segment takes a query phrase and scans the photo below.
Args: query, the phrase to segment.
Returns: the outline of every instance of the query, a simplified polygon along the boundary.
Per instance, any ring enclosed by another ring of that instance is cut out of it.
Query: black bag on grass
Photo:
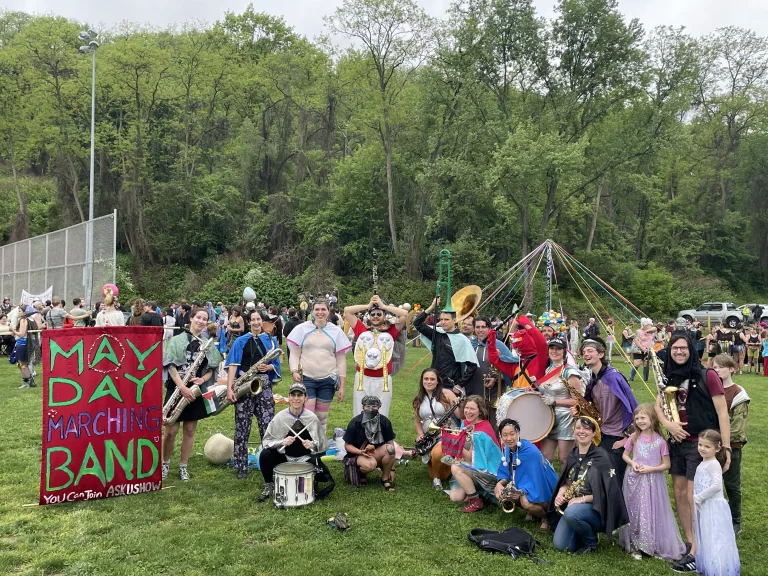
[[[537,542],[532,536],[522,529],[515,527],[511,527],[502,531],[481,529],[477,528],[471,530],[468,535],[468,539],[475,544],[482,550],[493,552],[499,552],[510,555],[515,559],[520,556],[531,556],[534,552]]]

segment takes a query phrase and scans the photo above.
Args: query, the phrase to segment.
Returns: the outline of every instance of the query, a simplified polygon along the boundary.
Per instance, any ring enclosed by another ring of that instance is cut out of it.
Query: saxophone
[[[182,412],[190,402],[182,396],[181,387],[177,387],[163,407],[163,423],[166,425],[172,425],[177,421]],[[195,375],[197,371],[206,357],[207,350],[214,342],[215,338],[209,338],[200,348],[194,360],[186,372],[182,380],[182,386],[190,388],[195,396],[195,398],[199,398],[202,394],[200,387],[194,384],[190,387],[189,382]]]
[[[567,487],[562,496],[565,501],[569,501],[580,494],[584,486],[586,475],[591,465],[591,460],[581,473],[577,479],[576,479]],[[563,515],[565,511],[561,509],[561,506],[556,506],[555,509],[558,513]]]
[[[453,406],[441,417],[436,421],[431,422],[421,439],[417,440],[414,446],[414,451],[419,455],[423,455],[429,453],[436,444],[440,441],[442,432],[443,425],[448,421],[459,406],[464,398],[464,394],[460,393],[458,402]]]
[[[248,394],[256,395],[261,393],[262,389],[262,385],[261,380],[257,378],[259,371],[259,367],[269,363],[281,356],[282,350],[273,345],[273,347],[244,373],[233,382],[233,391],[238,400]],[[219,388],[217,385],[216,395],[217,399],[216,404],[218,406],[217,413],[232,404],[227,398],[226,391],[226,386]]]
[[[560,377],[565,386],[571,395],[571,397],[577,401],[576,405],[579,416],[587,416],[593,419],[599,424],[601,423],[601,416],[599,411],[594,404],[586,400],[581,391],[573,387],[569,382],[570,376],[578,375],[581,379],[581,374],[579,370],[570,366],[566,366],[562,371]]]
[[[657,387],[657,393],[660,397],[661,406],[664,414],[667,420],[680,423],[680,418],[675,397],[678,387],[667,386],[667,379],[663,372],[660,360],[654,350],[650,350],[650,362]]]
[[[503,512],[508,513],[514,512],[516,505],[523,493],[521,490],[516,489],[513,478],[508,484],[503,487],[499,501],[500,506]]]

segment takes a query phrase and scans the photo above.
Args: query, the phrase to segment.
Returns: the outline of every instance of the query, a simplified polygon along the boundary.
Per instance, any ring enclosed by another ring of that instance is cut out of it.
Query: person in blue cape
[[[520,427],[517,421],[510,419],[503,419],[499,425],[499,433],[503,446],[502,458],[496,475],[498,479],[494,492],[502,507],[511,507],[512,502],[517,504],[531,516],[541,520],[540,531],[549,530],[547,509],[557,483],[558,477],[550,462],[545,458],[537,447],[529,441],[520,438]],[[509,496],[505,498],[505,487]],[[510,484],[514,489],[510,489]]]
[[[250,332],[236,339],[233,344],[225,364],[228,369],[227,388],[227,397],[235,406],[234,468],[239,479],[244,479],[248,473],[248,441],[250,434],[253,416],[256,416],[261,439],[263,441],[267,428],[275,413],[275,404],[272,390],[272,386],[281,379],[280,360],[276,359],[259,367],[256,378],[261,381],[261,392],[255,395],[247,394],[238,399],[233,389],[235,379],[245,373],[271,349],[277,347],[277,339],[262,332],[263,317],[259,310],[249,311]]]
[[[439,313],[438,321],[439,325],[434,328],[426,324],[427,317],[438,305],[439,299],[435,298],[429,307],[414,318],[413,325],[421,335],[421,339],[424,344],[432,353],[432,360],[431,367],[436,369],[446,386],[456,394],[462,393],[466,395],[468,386],[472,381],[478,366],[478,361],[470,340],[457,329],[455,311],[445,310]]]

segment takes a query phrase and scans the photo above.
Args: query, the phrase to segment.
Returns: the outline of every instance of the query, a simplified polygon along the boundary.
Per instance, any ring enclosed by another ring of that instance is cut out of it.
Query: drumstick
[[[297,433],[293,429],[289,429],[289,432],[293,434],[297,438],[305,431],[308,429],[309,425],[308,423],[302,430]],[[279,453],[284,453],[286,448],[285,446],[281,446],[278,450]]]

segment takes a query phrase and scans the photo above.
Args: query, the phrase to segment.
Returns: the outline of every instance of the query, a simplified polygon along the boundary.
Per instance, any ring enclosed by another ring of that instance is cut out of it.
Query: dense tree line
[[[432,279],[440,248],[453,251],[456,281],[485,282],[546,238],[554,238],[614,282],[637,287],[661,284],[689,289],[693,299],[728,291],[755,292],[768,278],[768,41],[745,29],[725,28],[698,39],[670,26],[649,30],[621,16],[616,0],[559,0],[553,21],[538,17],[530,0],[458,0],[441,21],[432,20],[411,0],[348,0],[326,20],[328,35],[349,49],[300,37],[283,20],[247,9],[204,28],[187,25],[167,31],[125,26],[102,31],[97,70],[96,215],[119,209],[120,250],[130,253],[135,271],[171,263],[194,267],[219,255],[269,262],[286,274],[297,275],[308,269],[317,284],[369,275],[372,248],[378,249],[381,278]],[[0,15],[0,153],[4,167],[3,199],[13,208],[1,231],[8,242],[28,236],[32,220],[54,229],[87,218],[90,104],[90,58],[79,53],[78,34],[86,24],[53,17],[2,11]],[[27,188],[27,175],[45,176],[55,183],[53,200]]]

